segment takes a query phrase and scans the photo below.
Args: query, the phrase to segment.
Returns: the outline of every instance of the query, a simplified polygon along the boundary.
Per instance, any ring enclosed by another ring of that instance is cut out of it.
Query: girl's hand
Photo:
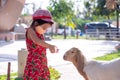
[[[59,49],[55,46],[53,45],[49,45],[49,47],[48,47],[51,53],[58,53]]]

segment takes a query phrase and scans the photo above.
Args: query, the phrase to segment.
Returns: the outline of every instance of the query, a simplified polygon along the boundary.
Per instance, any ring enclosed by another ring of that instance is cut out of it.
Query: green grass
[[[23,79],[17,78],[17,73],[12,73],[11,72],[10,77],[11,75],[10,80],[21,80]],[[7,75],[0,75],[0,80],[7,80]]]
[[[78,38],[75,36],[67,36],[66,39],[82,39],[95,40],[105,40],[105,38],[92,37],[86,37],[86,35],[82,35],[84,36],[79,36]],[[54,39],[64,39],[64,36],[62,35],[56,35],[55,37],[55,35],[51,38]]]
[[[52,37],[54,39],[64,39],[64,36],[62,35],[57,35]],[[75,36],[67,36],[66,39],[77,39],[77,37]],[[85,36],[79,36],[78,39],[85,39],[87,37]]]
[[[120,58],[120,51],[116,52],[115,52],[108,54],[106,54],[106,55],[94,58],[95,60],[99,60],[108,61],[113,59]]]

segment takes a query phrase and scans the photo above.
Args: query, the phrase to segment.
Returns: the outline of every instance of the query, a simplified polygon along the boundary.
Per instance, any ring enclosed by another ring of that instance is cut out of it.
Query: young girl
[[[29,54],[28,55],[26,65],[25,67],[23,79],[26,80],[50,80],[50,74],[47,64],[46,49],[47,48],[49,49],[51,53],[55,53],[57,52],[56,49],[58,50],[56,46],[49,44],[44,41],[44,35],[43,35],[45,32],[47,28],[51,27],[53,23],[52,18],[52,17],[49,11],[45,10],[37,10],[33,15],[33,21],[30,27],[27,29],[26,34],[26,43]]]

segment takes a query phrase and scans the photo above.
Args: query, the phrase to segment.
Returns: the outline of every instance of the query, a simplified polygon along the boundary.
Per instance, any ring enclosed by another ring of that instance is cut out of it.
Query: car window
[[[96,26],[96,24],[90,24],[90,26]]]
[[[106,24],[97,24],[98,26],[103,27],[108,27],[108,25]]]
[[[108,29],[109,28],[109,24],[107,23],[87,23],[86,27],[87,25],[87,29]],[[111,28],[111,25],[110,26]]]

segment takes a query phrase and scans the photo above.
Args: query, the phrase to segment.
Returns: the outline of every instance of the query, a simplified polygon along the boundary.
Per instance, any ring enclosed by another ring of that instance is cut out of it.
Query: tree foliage
[[[110,19],[110,15],[113,14],[114,11],[112,9],[112,11],[107,9],[106,4],[106,0],[97,0],[97,4],[96,11],[93,12],[97,14],[94,15],[107,16],[108,19]]]
[[[84,3],[85,8],[84,11],[85,14],[84,15],[85,18],[90,19],[93,15],[92,16],[94,9],[95,11],[96,4],[96,0],[85,0]]]
[[[114,15],[114,10],[108,10],[106,6],[106,0],[89,0],[89,1],[86,0],[84,3],[86,9],[86,17],[91,17],[92,16],[93,19],[93,16],[96,16],[99,17],[99,16],[106,16],[107,17],[107,19],[110,19],[110,17],[111,15]],[[90,16],[90,15],[92,15]],[[94,3],[93,3],[94,2]]]
[[[74,3],[70,1],[69,2],[66,0],[50,0],[50,5],[48,6],[48,10],[50,10],[52,14],[55,21],[59,23],[64,25],[68,25],[69,26],[70,25],[74,27],[74,23],[72,21],[73,15],[74,17],[74,12],[73,7]]]

